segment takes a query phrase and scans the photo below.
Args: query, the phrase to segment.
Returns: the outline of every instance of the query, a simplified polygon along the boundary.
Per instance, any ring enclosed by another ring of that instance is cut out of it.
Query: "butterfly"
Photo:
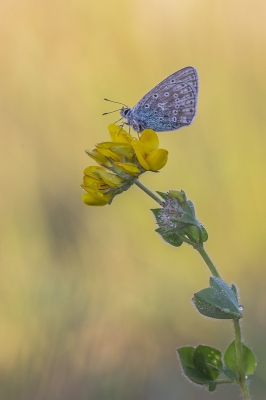
[[[141,133],[145,129],[151,129],[157,132],[168,131],[173,131],[192,124],[196,112],[198,93],[198,74],[194,67],[188,66],[172,74],[158,84],[145,95],[141,99],[133,108],[124,105],[120,110],[121,117],[125,120],[124,124],[131,126],[137,133]]]

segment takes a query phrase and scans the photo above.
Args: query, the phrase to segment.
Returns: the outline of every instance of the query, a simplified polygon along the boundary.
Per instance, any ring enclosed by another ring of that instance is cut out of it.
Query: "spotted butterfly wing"
[[[121,114],[127,121],[137,132],[141,132],[145,129],[152,129],[158,132],[176,130],[180,128],[191,124],[196,113],[198,90],[198,77],[196,69],[192,67],[185,67],[166,78],[151,90],[131,109],[124,110],[125,112]]]

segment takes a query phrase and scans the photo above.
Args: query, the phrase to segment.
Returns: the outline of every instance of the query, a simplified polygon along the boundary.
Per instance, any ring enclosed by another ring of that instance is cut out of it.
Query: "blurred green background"
[[[258,368],[251,384],[251,392],[257,400],[265,398],[266,384],[266,290],[265,252],[266,226],[265,148],[266,104],[266,1],[163,0],[66,1],[56,0],[2,0],[0,16],[1,41],[0,52],[1,193],[0,346],[0,399],[17,400],[149,400],[234,399],[239,397],[237,386],[219,387],[214,396],[183,379],[175,353],[176,347],[201,343],[225,349],[232,339],[233,332],[230,321],[214,322],[199,315],[191,303],[192,294],[208,285],[209,273],[200,257],[187,245],[177,249],[165,244],[155,232],[154,218],[149,210],[156,204],[136,187],[117,197],[111,206],[90,209],[81,202],[83,168],[94,163],[84,154],[84,149],[93,148],[95,143],[108,140],[107,126],[120,117],[117,113],[102,117],[102,113],[115,109],[115,105],[102,101],[107,97],[133,106],[145,93],[168,75],[185,66],[192,65],[198,69],[200,85],[198,112],[193,125],[178,132],[160,133],[160,147],[170,150],[168,165],[158,174],[146,173],[141,181],[153,190],[183,189],[195,205],[198,217],[210,233],[206,248],[225,280],[238,286],[244,308],[244,341],[258,356]]]

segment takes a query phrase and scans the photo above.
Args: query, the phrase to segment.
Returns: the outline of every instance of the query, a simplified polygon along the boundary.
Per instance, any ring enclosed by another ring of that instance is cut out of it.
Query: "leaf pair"
[[[177,352],[185,374],[191,381],[200,385],[204,385],[208,387],[209,391],[214,391],[217,384],[238,382],[238,367],[236,355],[235,341],[233,341],[227,349],[224,355],[224,366],[222,360],[222,353],[217,349],[207,346],[200,345],[195,348],[193,347],[184,347],[177,349]],[[250,375],[255,371],[257,362],[252,351],[242,343],[244,362],[245,375]],[[221,374],[227,379],[218,379]]]

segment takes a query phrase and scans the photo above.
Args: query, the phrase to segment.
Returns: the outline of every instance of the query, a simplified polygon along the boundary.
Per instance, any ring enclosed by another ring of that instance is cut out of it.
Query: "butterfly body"
[[[129,107],[123,107],[120,112],[122,117],[126,120],[126,123],[139,133],[146,129],[152,129],[157,132],[176,130],[180,128],[191,124],[196,113],[197,100],[198,94],[198,77],[196,69],[192,67],[185,67],[166,78],[146,94],[142,98],[132,109]]]

